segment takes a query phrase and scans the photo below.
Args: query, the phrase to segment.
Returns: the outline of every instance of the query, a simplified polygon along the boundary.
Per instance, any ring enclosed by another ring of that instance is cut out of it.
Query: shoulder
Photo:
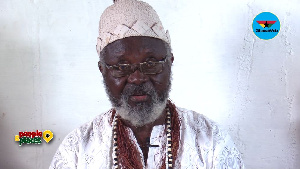
[[[103,142],[102,140],[106,138],[111,135],[111,128],[111,115],[111,111],[104,113],[97,116],[92,120],[82,125],[68,134],[64,139],[57,150],[53,158],[50,168],[76,168],[78,162],[81,155],[93,147],[93,143],[98,142]]]
[[[92,120],[82,125],[68,134],[65,138],[62,144],[72,145],[76,146],[75,145],[88,143],[89,141],[93,141],[99,136],[107,134],[104,132],[108,130],[105,129],[111,128],[111,112],[107,112],[97,116]]]
[[[182,133],[181,132],[182,137],[189,137],[181,139],[187,140],[191,140],[198,143],[194,146],[208,147],[208,151],[207,155],[211,157],[211,161],[215,168],[235,168],[237,169],[244,168],[240,153],[239,152],[231,138],[230,135],[215,122],[207,117],[201,114],[194,111],[181,108],[177,108],[177,109],[181,123]]]
[[[184,128],[190,128],[196,132],[197,133],[204,133],[208,136],[218,137],[222,137],[223,133],[223,130],[220,129],[219,125],[207,117],[202,114],[196,112],[192,110],[185,109],[183,108],[177,107],[177,111],[181,122],[181,126]]]

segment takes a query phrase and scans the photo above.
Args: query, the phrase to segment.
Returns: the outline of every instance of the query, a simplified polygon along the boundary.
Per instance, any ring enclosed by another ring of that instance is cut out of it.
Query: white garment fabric
[[[240,154],[228,134],[221,130],[215,123],[204,116],[193,111],[180,108],[177,108],[178,115],[180,120],[180,137],[178,153],[174,168],[179,169],[183,168],[188,169],[243,169],[244,167]],[[76,129],[66,136],[53,158],[50,169],[84,169],[88,168],[93,169],[109,169],[113,168],[112,133],[112,116],[110,112],[108,112],[98,116],[93,120]],[[159,147],[150,147],[149,150],[146,168],[149,169],[156,169],[160,167],[162,163],[161,160],[166,156],[166,142],[165,125],[157,125],[159,126],[154,126],[151,134],[150,143],[153,145],[159,145]],[[129,132],[130,138],[134,141],[138,148],[139,147],[134,135],[130,128],[126,128]],[[143,156],[140,148],[141,160],[143,160]]]

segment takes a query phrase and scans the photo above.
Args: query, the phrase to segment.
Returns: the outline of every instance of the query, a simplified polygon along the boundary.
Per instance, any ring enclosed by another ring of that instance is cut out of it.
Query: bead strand
[[[115,169],[118,169],[118,145],[117,140],[118,142],[117,138],[118,140],[117,133],[117,123],[118,119],[117,115],[114,119],[113,128],[113,164]]]
[[[172,150],[172,141],[171,130],[172,132],[171,125],[171,115],[168,107],[167,110],[167,114],[166,118],[167,120],[166,125],[167,123],[166,127],[167,125],[167,167],[168,169],[172,169],[173,167],[173,163],[172,159],[173,161]]]

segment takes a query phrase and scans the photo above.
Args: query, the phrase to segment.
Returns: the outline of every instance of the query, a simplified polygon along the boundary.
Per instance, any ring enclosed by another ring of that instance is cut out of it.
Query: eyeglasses
[[[143,62],[138,64],[123,64],[109,65],[103,62],[102,62],[110,71],[111,69],[112,76],[116,77],[117,78],[126,76],[131,74],[135,72],[137,68],[139,71],[146,75],[153,75],[161,73],[163,69],[163,66],[167,59],[167,55],[165,58],[158,62],[152,61]]]

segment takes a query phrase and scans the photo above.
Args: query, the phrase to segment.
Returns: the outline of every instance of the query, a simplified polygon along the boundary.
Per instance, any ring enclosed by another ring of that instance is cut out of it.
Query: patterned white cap
[[[165,31],[159,17],[154,9],[148,4],[144,2],[136,0],[117,0],[114,4],[110,6],[105,10],[101,16],[99,26],[99,36],[97,39],[97,43],[96,48],[99,55],[103,48],[108,45],[108,44],[120,39],[133,36],[144,36],[157,38],[163,40],[169,44],[171,43],[168,31]]]

